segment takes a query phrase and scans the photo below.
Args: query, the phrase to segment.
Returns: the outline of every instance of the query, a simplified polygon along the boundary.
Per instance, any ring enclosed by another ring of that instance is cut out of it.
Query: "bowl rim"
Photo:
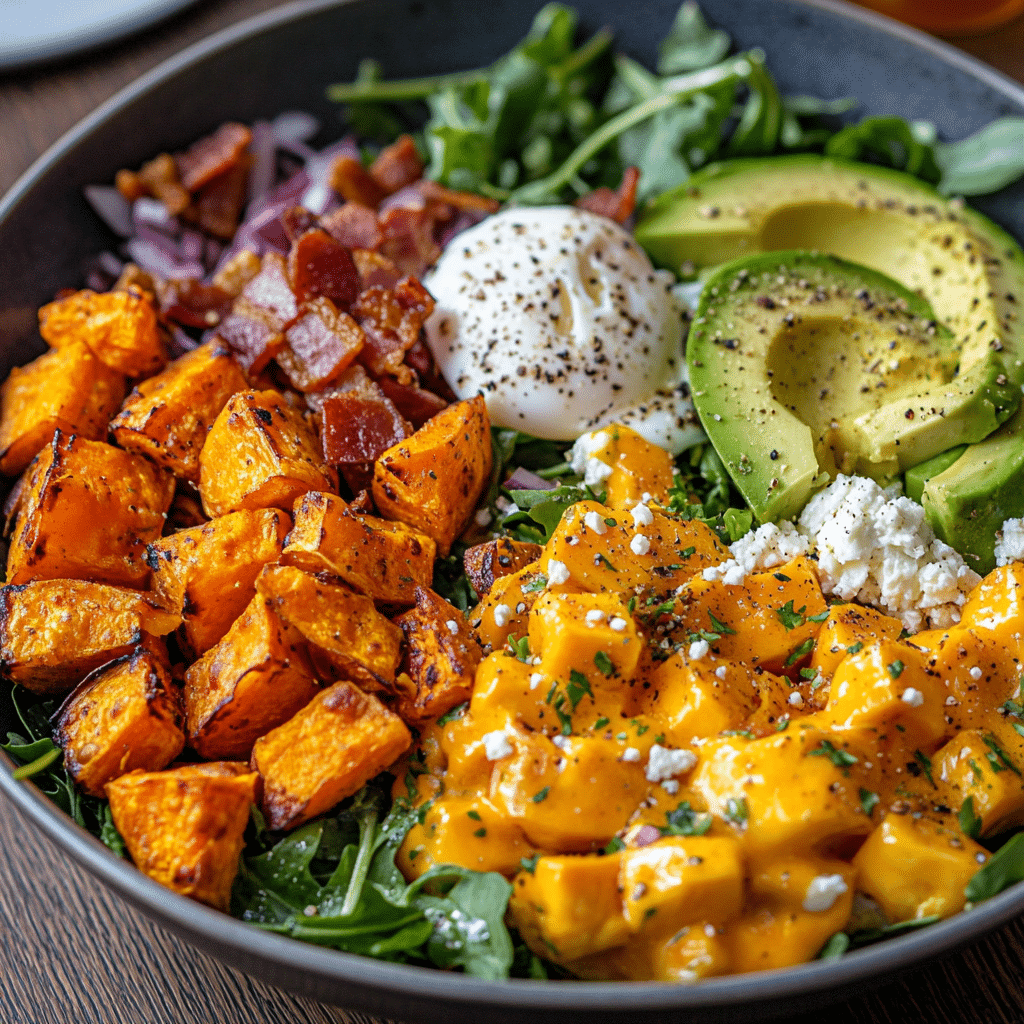
[[[393,963],[306,943],[268,932],[176,894],[153,881],[76,824],[29,780],[19,781],[12,776],[16,763],[0,750],[0,791],[42,832],[100,881],[159,923],[173,926],[191,942],[209,950],[228,949],[237,954],[233,962],[244,969],[245,956],[254,956],[281,969],[294,968],[299,954],[303,974],[312,973],[329,982],[346,982],[424,1003],[439,1001],[495,1010],[608,1011],[719,1009],[813,995],[826,1002],[830,988],[841,994],[859,983],[879,982],[977,939],[1024,912],[1024,885],[1016,885],[982,904],[938,923],[832,959],[761,972],[708,979],[694,986],[660,982],[573,982],[566,984],[532,980],[490,981],[425,967]],[[17,180],[0,203],[0,227],[43,176],[122,108],[196,63],[243,40],[319,13],[367,0],[295,0],[244,19],[182,49],[123,87],[54,142]],[[1024,110],[1024,86],[954,46],[880,14],[836,0],[787,0],[885,33],[978,80]],[[288,987],[287,976],[279,973],[274,981]]]

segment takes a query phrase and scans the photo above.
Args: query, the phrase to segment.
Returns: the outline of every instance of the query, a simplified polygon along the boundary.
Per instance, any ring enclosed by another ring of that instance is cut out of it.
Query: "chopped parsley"
[[[892,678],[895,680],[901,676],[905,668],[904,663],[900,660],[896,660],[887,665],[887,670]]]
[[[529,662],[531,655],[528,635],[525,635],[518,639],[514,635],[510,635],[507,641],[507,645],[511,654],[519,661],[525,663]]]
[[[469,707],[469,702],[467,701],[454,707],[438,718],[437,724],[442,727],[453,721],[461,719],[466,713]]]
[[[746,798],[742,797],[735,798],[731,797],[727,800],[725,818],[738,825],[745,826],[749,817],[749,810]]]
[[[803,613],[806,612],[806,604],[800,610],[794,610],[794,604],[793,600],[789,600],[784,606],[776,609],[776,614],[778,619],[788,631],[803,625],[806,620]]]
[[[1021,771],[1014,763],[992,735],[987,735],[982,738],[986,745],[990,748],[990,752],[986,756],[994,772],[998,772],[1008,768],[1017,775],[1021,777]]]
[[[477,821],[482,821],[480,814],[475,810],[471,810],[467,812],[467,816],[471,819]]]
[[[589,681],[584,674],[574,669],[570,670],[570,680],[566,690],[571,707],[574,712],[584,696],[589,696],[593,701],[593,695]]]
[[[849,655],[854,655],[858,653],[862,650],[864,646],[863,642],[858,641],[852,645],[846,648],[846,653]]]
[[[707,834],[713,822],[713,816],[709,813],[700,813],[693,810],[688,801],[682,801],[676,809],[667,813],[666,818],[666,825],[659,831],[666,836],[693,836]]]
[[[603,651],[598,651],[594,656],[594,663],[597,669],[606,677],[610,677],[615,672],[615,667],[607,653]]]
[[[859,791],[859,797],[862,810],[869,817],[874,809],[880,801],[879,794],[862,787]]]
[[[531,797],[531,801],[535,803],[543,802],[548,796],[550,791],[550,786],[545,786],[533,796]]]
[[[916,763],[920,765],[926,777],[931,785],[935,788],[935,784],[932,775],[932,763],[930,758],[919,749],[914,754]]]
[[[520,868],[525,871],[533,875],[540,857],[539,853],[534,855],[528,858],[524,856],[520,861]]]
[[[979,838],[982,826],[982,819],[974,812],[973,796],[968,796],[962,803],[958,816],[958,820],[962,831],[969,837],[976,840]]]
[[[721,635],[736,635],[736,631],[726,623],[718,619],[709,608],[708,613],[712,629]]]
[[[790,654],[785,663],[785,667],[791,667],[797,662],[807,655],[810,654],[814,646],[814,638],[809,638],[801,644]]]
[[[810,756],[827,757],[834,766],[843,770],[846,775],[848,767],[858,762],[858,758],[846,750],[837,747],[829,740],[823,739],[818,747],[808,752]]]

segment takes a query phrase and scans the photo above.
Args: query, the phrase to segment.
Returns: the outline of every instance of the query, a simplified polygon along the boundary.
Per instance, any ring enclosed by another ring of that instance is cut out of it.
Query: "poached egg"
[[[609,422],[624,422],[651,442],[677,452],[701,437],[684,375],[682,311],[673,292],[674,275],[655,269],[627,230],[607,218],[571,206],[504,209],[455,237],[425,281],[437,304],[426,325],[427,341],[448,383],[461,399],[483,393],[492,423],[548,439],[569,440]]]

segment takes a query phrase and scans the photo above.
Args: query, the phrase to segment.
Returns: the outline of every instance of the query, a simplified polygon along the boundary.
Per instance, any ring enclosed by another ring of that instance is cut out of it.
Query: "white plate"
[[[0,71],[48,59],[65,56],[117,39],[140,30],[191,4],[195,0],[0,0]]]

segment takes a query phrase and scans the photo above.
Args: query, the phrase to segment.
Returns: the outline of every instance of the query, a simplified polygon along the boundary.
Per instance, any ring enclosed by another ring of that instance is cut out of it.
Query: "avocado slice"
[[[934,320],[930,304],[895,281],[867,267],[820,253],[792,251],[760,254],[726,264],[705,283],[686,347],[692,397],[708,436],[742,494],[761,522],[796,516],[815,489],[840,472],[859,472],[885,481],[907,467],[939,454],[958,442],[981,440],[1012,414],[1020,401],[1020,389],[1010,384],[996,362],[987,358],[967,373],[956,374],[957,338]]]
[[[922,501],[928,522],[940,538],[961,553],[969,566],[983,576],[995,567],[994,547],[996,534],[1006,519],[1024,517],[1024,406],[1012,418],[986,440],[972,446],[947,469],[929,478],[924,484]]]
[[[905,495],[917,503],[922,505],[924,487],[931,478],[943,472],[955,463],[967,450],[967,445],[959,445],[905,471],[904,490]]]
[[[655,262],[686,275],[748,254],[776,250],[805,249],[829,253],[885,273],[932,304],[937,319],[951,329],[961,350],[960,372],[998,352],[1009,381],[1024,384],[1024,325],[1018,305],[1024,302],[1024,253],[1011,237],[982,215],[938,194],[931,186],[901,172],[817,155],[795,155],[731,161],[707,166],[681,186],[660,196],[642,215],[635,236]]]

